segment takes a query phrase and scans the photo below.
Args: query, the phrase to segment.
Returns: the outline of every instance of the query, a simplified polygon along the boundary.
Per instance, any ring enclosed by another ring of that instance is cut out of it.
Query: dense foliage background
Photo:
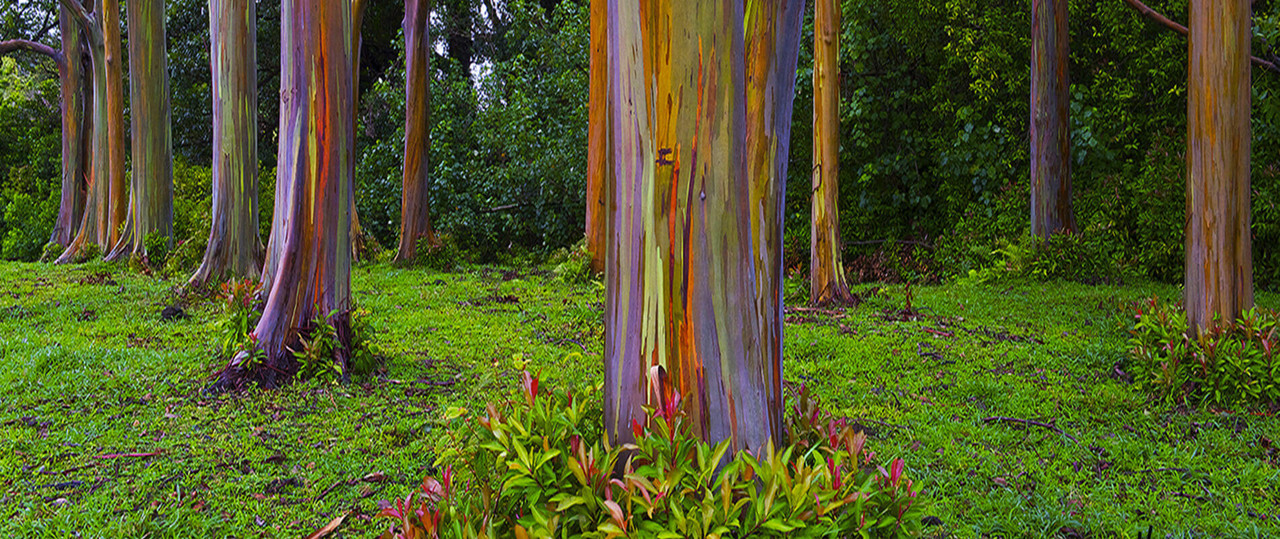
[[[841,223],[847,265],[856,278],[931,279],[1001,263],[1000,245],[1016,241],[1028,226],[1029,11],[1026,0],[845,0],[841,46]],[[589,34],[586,0],[478,2],[439,1],[432,31],[439,41],[433,62],[432,117],[433,219],[473,258],[487,260],[521,253],[539,255],[572,244],[582,236]],[[1071,11],[1073,176],[1081,253],[1101,265],[1168,282],[1181,280],[1183,258],[1186,40],[1113,0],[1072,0]],[[28,260],[38,257],[57,210],[60,149],[56,71],[50,62],[21,52],[0,62],[0,257]],[[382,245],[394,245],[398,229],[403,135],[404,68],[399,9],[394,3],[374,3],[364,18],[357,143],[358,209],[362,226]],[[202,0],[172,0],[168,3],[177,189],[175,230],[179,239],[207,234],[210,127],[207,6]],[[1280,187],[1280,75],[1254,68],[1253,218],[1257,284],[1274,289],[1280,280],[1280,213],[1273,204]],[[800,61],[787,205],[788,268],[803,272],[808,259],[812,22],[807,20]],[[259,2],[260,158],[263,170],[262,219],[270,220],[275,160],[278,71],[278,3]],[[49,0],[0,8],[0,37],[28,37],[37,34],[55,4]],[[1274,0],[1256,1],[1254,54],[1274,54],[1280,41],[1280,5]],[[1149,6],[1184,21],[1187,0],[1152,0]],[[42,39],[56,46],[56,29]]]

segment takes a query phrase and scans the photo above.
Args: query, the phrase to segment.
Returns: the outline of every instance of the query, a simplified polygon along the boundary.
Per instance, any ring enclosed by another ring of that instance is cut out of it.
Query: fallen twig
[[[848,315],[846,312],[819,308],[803,307],[787,307],[785,310],[786,313],[812,313],[821,314],[837,318],[843,318]]]
[[[1078,439],[1062,430],[1051,423],[1045,423],[1032,420],[1006,417],[995,416],[984,418],[982,422],[987,423],[999,421],[1002,422],[1036,426],[1052,430],[1069,439],[1074,442],[1078,443]]]
[[[128,458],[142,458],[156,456],[160,455],[160,452],[151,452],[149,453],[120,453],[100,455],[92,456],[93,459],[105,459]]]
[[[921,329],[928,333],[948,338],[954,337],[954,333],[939,330],[926,326]]]

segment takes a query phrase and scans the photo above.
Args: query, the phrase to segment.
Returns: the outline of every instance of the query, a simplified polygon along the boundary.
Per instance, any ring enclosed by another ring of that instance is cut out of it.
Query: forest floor
[[[277,390],[211,397],[201,393],[222,363],[214,354],[216,307],[211,300],[190,299],[184,319],[160,320],[181,281],[158,279],[97,263],[76,267],[0,263],[0,487],[0,537],[300,537],[347,513],[342,537],[370,537],[386,525],[372,519],[378,501],[405,495],[432,469],[445,409],[459,405],[477,410],[515,390],[519,365],[543,374],[544,383],[587,387],[601,380],[602,290],[598,284],[568,285],[546,272],[481,266],[450,274],[374,265],[355,269],[352,286],[360,306],[369,310],[387,361],[381,372],[344,384],[309,382]],[[973,287],[950,285],[910,288],[899,285],[858,285],[865,302],[850,310],[788,310],[784,373],[789,385],[809,384],[823,399],[825,408],[867,427],[869,448],[885,459],[899,455],[933,501],[931,536],[1089,537],[1280,536],[1280,421],[1264,411],[1177,409],[1151,401],[1122,374],[1130,303],[1156,295],[1172,299],[1179,289],[1163,285],[1087,286],[1070,283],[1019,282]],[[1259,294],[1262,306],[1280,307],[1280,296]],[[788,281],[788,297],[804,297],[798,283]]]

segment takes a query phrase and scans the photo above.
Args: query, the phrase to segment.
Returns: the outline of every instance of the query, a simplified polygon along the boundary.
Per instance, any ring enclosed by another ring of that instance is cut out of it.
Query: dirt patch
[[[120,284],[113,279],[111,274],[106,272],[96,272],[98,273],[93,273],[74,281],[76,284],[91,285],[114,286]]]

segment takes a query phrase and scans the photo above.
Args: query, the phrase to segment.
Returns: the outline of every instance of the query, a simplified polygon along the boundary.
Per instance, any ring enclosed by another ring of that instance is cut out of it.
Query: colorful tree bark
[[[46,56],[55,62],[59,72],[62,137],[62,173],[60,205],[58,215],[49,241],[62,246],[68,245],[75,236],[82,218],[89,172],[88,166],[90,138],[85,119],[85,100],[89,95],[84,74],[83,41],[79,25],[67,7],[60,7],[59,20],[61,48],[57,50],[36,41],[21,39],[8,40],[0,42],[0,55],[17,50],[25,50]]]
[[[839,45],[841,8],[837,0],[816,0],[814,20],[813,121],[813,153],[811,227],[810,298],[812,304],[847,303],[852,301],[843,268],[838,206],[840,126],[839,113]]]
[[[359,116],[360,68],[362,44],[362,23],[366,4],[365,0],[351,0],[353,53],[352,58],[352,74],[351,127],[354,141],[355,130],[358,128],[356,120]],[[357,259],[365,250],[365,241],[376,241],[371,237],[366,238],[360,225],[355,200],[354,192],[351,192],[350,205],[353,247],[353,254]]]
[[[1232,323],[1241,311],[1253,306],[1253,286],[1250,226],[1251,75],[1250,70],[1250,0],[1192,0],[1189,13],[1190,39],[1189,50],[1188,99],[1187,200],[1185,302],[1189,324],[1198,330],[1211,326],[1217,318],[1224,323]]]
[[[744,4],[735,1],[677,2],[666,0],[611,0],[608,7],[610,126],[612,131],[615,187],[607,253],[605,356],[605,428],[613,440],[631,440],[631,422],[645,420],[642,408],[656,394],[666,398],[678,391],[695,433],[712,442],[731,438],[733,449],[758,449],[782,435],[781,352],[769,339],[782,330],[769,325],[780,320],[763,310],[776,296],[776,283],[759,281],[760,238],[781,239],[780,220],[754,220],[755,201],[780,205],[776,175],[764,187],[752,180],[774,175],[786,164],[765,160],[750,166],[768,152],[752,150],[751,121],[782,122],[790,117],[791,100],[785,82],[757,95],[747,81],[748,68],[778,82],[795,74],[795,52],[782,45],[799,39],[799,2],[777,0],[750,7],[754,19],[744,27]],[[766,41],[753,36],[753,58],[773,58],[768,67],[746,60],[744,36],[759,24],[776,24],[772,54]],[[785,138],[755,146],[786,150]],[[782,134],[787,128],[770,124],[759,132]],[[757,105],[775,110],[747,112]],[[786,161],[786,154],[773,154],[772,158]]]
[[[603,272],[605,264],[605,248],[608,233],[611,166],[610,155],[608,113],[608,0],[591,0],[590,11],[590,69],[587,172],[586,185],[585,235],[587,249],[591,257],[591,271],[598,273]]]
[[[396,257],[397,262],[415,259],[418,242],[422,239],[432,242],[436,241],[430,218],[430,178],[429,171],[430,127],[430,97],[432,40],[429,32],[431,4],[429,0],[406,0],[403,26],[406,60],[406,105],[404,161],[400,239]]]
[[[271,242],[275,251],[269,256],[265,270],[267,297],[264,312],[253,333],[266,356],[261,365],[250,371],[235,362],[223,372],[219,385],[236,387],[249,378],[266,387],[274,387],[290,378],[299,368],[288,348],[298,348],[300,336],[314,327],[317,317],[336,327],[340,347],[335,360],[345,373],[349,338],[351,244],[350,199],[353,186],[352,75],[352,14],[348,0],[286,0],[282,6],[280,142],[276,205]]]
[[[84,37],[91,58],[93,83],[91,160],[85,205],[78,232],[56,262],[63,263],[76,261],[82,258],[88,245],[95,245],[104,253],[118,240],[127,207],[128,195],[124,181],[122,71],[120,59],[119,5],[115,0],[97,0],[93,15],[75,0],[61,0],[61,4],[76,20]]]
[[[1030,111],[1031,233],[1045,240],[1055,233],[1064,231],[1073,232],[1077,228],[1071,202],[1072,195],[1070,154],[1069,91],[1069,37],[1067,0],[1032,0],[1032,31]]]
[[[113,260],[128,256],[147,257],[146,238],[154,233],[165,237],[167,246],[172,247],[173,210],[172,142],[168,66],[166,48],[164,0],[127,0],[129,21],[130,101],[132,170],[127,219],[124,232],[106,259]]]
[[[264,249],[258,232],[257,122],[258,118],[255,4],[253,0],[209,0],[211,50],[213,127],[212,192],[212,223],[206,251],[201,265],[188,284],[201,287],[228,277],[256,279],[260,274]]]

